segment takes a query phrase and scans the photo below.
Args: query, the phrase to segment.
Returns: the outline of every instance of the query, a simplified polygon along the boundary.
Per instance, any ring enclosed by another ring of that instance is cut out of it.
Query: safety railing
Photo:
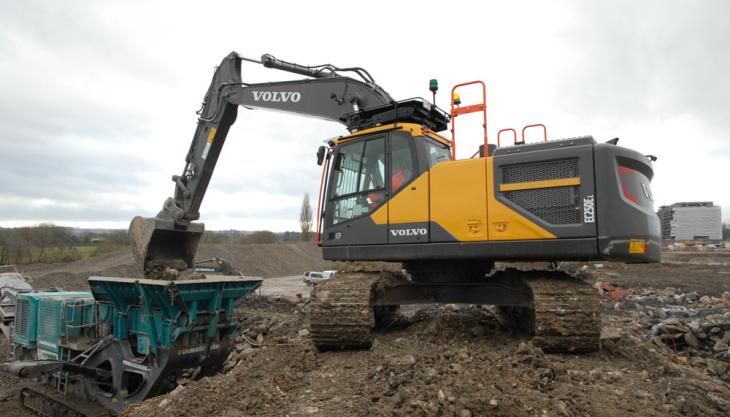
[[[484,147],[486,150],[488,146],[487,123],[486,84],[482,81],[473,81],[469,82],[458,84],[453,87],[451,93],[451,109],[450,113],[451,117],[451,128],[452,138],[451,143],[452,159],[456,160],[456,117],[460,115],[477,112],[482,112],[483,116],[483,133]],[[477,104],[461,106],[460,96],[455,92],[458,88],[477,84],[481,86],[482,94],[482,102]]]
[[[544,142],[547,142],[547,130],[545,124],[531,124],[523,127],[521,134],[521,141],[517,141],[517,133],[515,129],[509,128],[502,129],[498,131],[497,138],[497,146],[501,148],[501,134],[507,132],[513,132],[513,145],[524,145],[526,142],[525,133],[528,129],[537,127],[541,127],[543,131],[543,138]]]
[[[522,132],[522,140],[520,144],[525,144],[525,133],[528,128],[541,127],[542,127],[543,130],[544,142],[547,142],[547,132],[546,128],[544,124],[530,124],[532,125],[527,125],[523,127]]]
[[[517,133],[515,129],[510,128],[506,128],[498,131],[497,138],[497,146],[501,148],[501,134],[505,132],[511,131],[513,133],[514,137],[514,142],[516,145],[517,141]]]

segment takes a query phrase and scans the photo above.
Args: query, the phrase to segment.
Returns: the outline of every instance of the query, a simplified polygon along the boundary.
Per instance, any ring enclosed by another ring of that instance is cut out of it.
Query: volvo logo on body
[[[252,91],[253,97],[255,101],[274,102],[291,102],[295,103],[301,101],[301,93],[297,92],[259,91]]]
[[[391,229],[390,231],[393,237],[400,236],[424,236],[428,234],[427,228],[410,228],[408,229]]]

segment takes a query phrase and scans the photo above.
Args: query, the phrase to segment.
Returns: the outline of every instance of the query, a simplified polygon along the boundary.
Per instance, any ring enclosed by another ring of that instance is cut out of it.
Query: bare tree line
[[[105,253],[128,244],[128,239],[126,231],[112,231],[101,233],[88,231],[76,232],[71,228],[58,226],[51,223],[42,223],[37,226],[13,228],[0,228],[0,265],[19,263],[46,262],[65,262],[79,259],[84,255],[78,250],[78,246],[85,246],[94,245],[89,255]]]

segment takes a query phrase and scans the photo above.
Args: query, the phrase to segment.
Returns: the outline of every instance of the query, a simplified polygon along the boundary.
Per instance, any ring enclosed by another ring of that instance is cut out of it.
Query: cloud
[[[384,3],[392,15],[408,15],[415,21],[434,21],[433,10],[439,8],[438,22],[404,36],[404,30],[368,30],[355,21],[341,3],[323,1],[314,17],[309,3],[293,3],[284,14],[279,5],[218,2],[214,5],[156,2],[25,1],[0,3],[0,200],[0,225],[41,221],[126,225],[133,215],[155,215],[174,188],[170,176],[181,172],[196,122],[195,112],[206,90],[215,65],[232,49],[253,57],[266,53],[304,64],[326,63],[366,67],[383,87],[397,98],[428,95],[427,80],[437,76],[442,86],[436,102],[447,108],[450,85],[473,79],[487,80],[491,142],[498,128],[546,121],[550,139],[592,133],[601,141],[620,135],[622,145],[659,156],[653,188],[658,204],[698,199],[730,207],[730,195],[718,183],[730,161],[730,99],[730,27],[724,21],[730,13],[730,3],[719,1],[693,3],[682,1],[620,2],[482,2],[473,13],[464,13],[466,5],[444,10],[441,3],[424,4],[417,10],[408,4]],[[303,193],[309,192],[315,205],[321,172],[313,156],[323,140],[345,133],[339,124],[287,115],[239,109],[200,212],[209,228],[249,228],[294,229]],[[471,155],[480,141],[479,123],[465,117],[459,120],[459,156]],[[248,63],[242,68],[245,80],[255,82],[298,78]],[[463,96],[465,102],[476,98],[468,90]],[[470,42],[453,42],[456,35]]]
[[[688,114],[696,114],[712,124],[728,124],[727,115],[730,111],[730,81],[726,76],[730,63],[730,27],[725,22],[730,10],[730,2],[710,1],[701,3],[656,1],[642,2],[619,1],[610,3],[578,2],[572,22],[559,30],[564,46],[569,48],[573,59],[562,63],[561,69],[564,73],[559,88],[566,99],[555,103],[566,111],[582,108],[588,117],[600,118],[610,115],[640,119],[668,118]]]

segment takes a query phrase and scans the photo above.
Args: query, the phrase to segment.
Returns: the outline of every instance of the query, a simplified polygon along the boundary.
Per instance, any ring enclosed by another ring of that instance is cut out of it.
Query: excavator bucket
[[[129,228],[129,233],[132,243],[132,251],[139,269],[148,277],[157,277],[162,278],[166,267],[180,271],[188,268],[194,268],[194,259],[200,239],[204,230],[204,225],[200,223],[191,223],[185,228],[176,227],[175,223],[171,220],[155,218],[146,218],[137,215],[132,221]]]

